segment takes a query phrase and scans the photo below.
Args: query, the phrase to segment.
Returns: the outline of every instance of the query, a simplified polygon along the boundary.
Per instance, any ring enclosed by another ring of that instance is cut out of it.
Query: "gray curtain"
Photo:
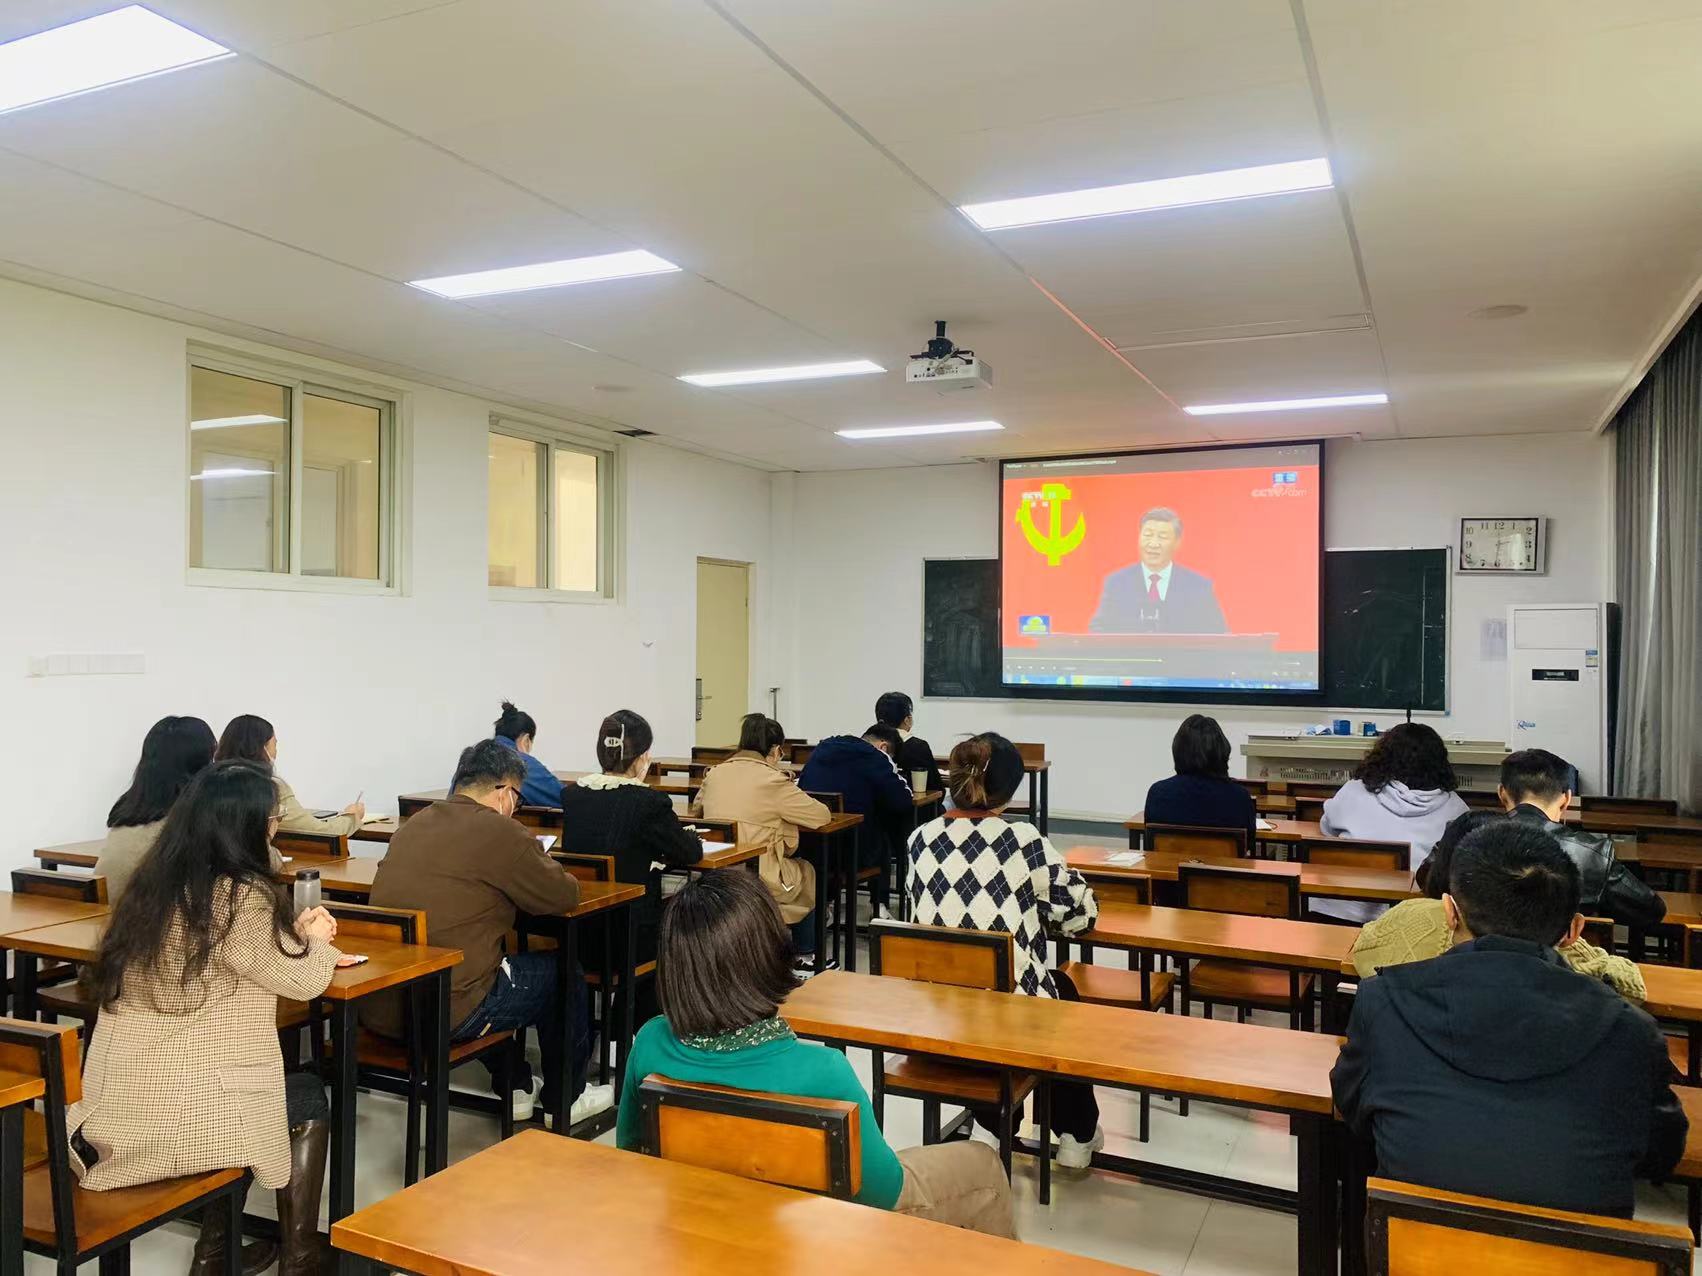
[[[1621,665],[1613,791],[1622,795],[1676,797],[1684,811],[1696,812],[1702,796],[1702,576],[1702,316],[1688,321],[1616,416],[1616,581],[1621,613]]]

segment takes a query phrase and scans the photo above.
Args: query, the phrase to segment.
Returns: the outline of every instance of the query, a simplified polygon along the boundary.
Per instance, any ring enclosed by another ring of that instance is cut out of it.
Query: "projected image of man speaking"
[[[1140,561],[1106,575],[1097,608],[1089,625],[1092,632],[1107,633],[1225,634],[1226,622],[1211,579],[1174,561],[1184,533],[1181,518],[1167,507],[1149,509],[1141,518],[1139,533]]]

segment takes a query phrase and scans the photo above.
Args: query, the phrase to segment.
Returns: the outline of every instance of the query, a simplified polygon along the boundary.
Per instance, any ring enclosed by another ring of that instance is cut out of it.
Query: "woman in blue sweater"
[[[1256,810],[1252,795],[1228,776],[1230,745],[1216,719],[1195,713],[1183,721],[1171,743],[1176,774],[1149,787],[1143,816],[1148,825],[1157,824],[1246,829],[1249,854],[1257,837]]]

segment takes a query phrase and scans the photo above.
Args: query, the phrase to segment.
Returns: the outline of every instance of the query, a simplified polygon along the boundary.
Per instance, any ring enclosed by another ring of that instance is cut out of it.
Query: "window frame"
[[[558,423],[546,423],[499,410],[488,417],[487,432],[545,446],[545,453],[539,476],[540,513],[538,535],[543,580],[554,580],[555,526],[555,457],[558,450],[593,457],[597,464],[598,587],[591,591],[557,589],[549,585],[535,587],[490,585],[488,578],[490,559],[488,504],[491,499],[488,464],[486,469],[487,529],[485,564],[488,595],[494,601],[607,605],[618,602],[621,556],[618,535],[621,524],[623,466],[620,446],[612,439],[578,431]]]
[[[410,410],[408,395],[399,389],[309,366],[190,344],[185,364],[184,473],[185,559],[188,584],[197,586],[397,597],[404,592],[405,466]],[[288,555],[289,570],[264,572],[194,566],[191,561],[193,492],[188,478],[192,464],[193,374],[196,368],[261,381],[289,391],[287,540],[279,538]],[[312,395],[379,410],[379,575],[378,579],[310,574],[302,570],[306,396]]]

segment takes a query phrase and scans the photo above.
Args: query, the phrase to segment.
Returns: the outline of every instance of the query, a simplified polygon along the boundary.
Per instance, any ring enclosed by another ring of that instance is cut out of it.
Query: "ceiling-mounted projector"
[[[946,321],[936,321],[936,336],[928,342],[926,350],[910,358],[905,371],[905,383],[929,385],[939,393],[990,387],[993,372],[987,363],[977,358],[974,351],[958,349],[946,335]]]

